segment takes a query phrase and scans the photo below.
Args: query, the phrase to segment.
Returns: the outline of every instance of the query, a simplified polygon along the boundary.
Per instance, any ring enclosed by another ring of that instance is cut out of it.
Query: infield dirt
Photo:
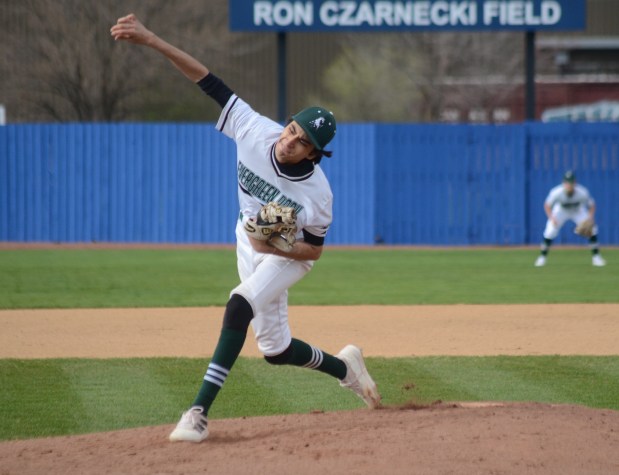
[[[426,407],[403,407],[210,421],[211,437],[201,445],[168,443],[167,436],[174,424],[103,433],[5,442],[0,443],[0,474],[247,474],[378,474],[619,474],[619,411],[599,410],[577,406],[530,403],[466,403],[448,402]],[[366,356],[478,355],[530,355],[553,354],[616,355],[619,350],[618,304],[592,304],[588,305],[479,305],[400,307],[293,307],[290,312],[293,334],[334,353],[350,341],[362,347]],[[221,323],[222,308],[185,309],[0,310],[0,358],[193,356],[208,356],[214,347]],[[243,356],[259,356],[250,340],[243,349]]]

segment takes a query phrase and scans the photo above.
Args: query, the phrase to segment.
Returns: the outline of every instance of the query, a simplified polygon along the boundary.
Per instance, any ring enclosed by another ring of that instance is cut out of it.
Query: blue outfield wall
[[[525,137],[524,128],[520,126],[488,127],[422,125],[386,125],[377,127],[380,145],[377,154],[377,232],[385,243],[404,243],[449,245],[474,244],[523,244],[526,232],[526,220],[523,206]]]
[[[551,123],[528,123],[502,126],[479,125],[341,124],[332,146],[334,156],[321,162],[334,190],[334,222],[328,236],[328,243],[345,244],[515,245],[539,243],[545,222],[542,203],[550,188],[560,183],[564,170],[575,169],[579,181],[590,189],[597,203],[601,243],[619,245],[619,124]],[[12,125],[0,127],[0,241],[35,242],[121,242],[232,243],[237,214],[234,143],[215,130],[213,123],[201,124],[58,124]],[[556,243],[582,243],[569,223],[562,231]]]

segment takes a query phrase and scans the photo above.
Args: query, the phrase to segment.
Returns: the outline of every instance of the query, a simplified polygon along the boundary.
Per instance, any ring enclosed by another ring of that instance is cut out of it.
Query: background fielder
[[[240,213],[236,228],[238,272],[242,282],[231,293],[225,310],[220,338],[196,398],[170,435],[170,440],[200,442],[208,436],[207,414],[243,347],[249,325],[253,327],[258,346],[268,363],[279,365],[288,364],[320,371],[339,379],[341,385],[354,391],[371,409],[378,406],[380,398],[376,385],[366,370],[360,349],[352,345],[347,346],[334,356],[291,336],[288,320],[288,289],[306,274],[321,255],[325,237],[332,220],[332,193],[326,177],[318,165],[323,156],[332,154],[323,149],[335,135],[336,125],[334,115],[321,107],[311,107],[296,113],[285,127],[257,113],[207,68],[191,56],[166,42],[144,27],[134,15],[130,14],[118,20],[110,30],[114,39],[145,45],[160,53],[223,108],[216,128],[237,143],[237,172]]]
[[[551,189],[544,202],[544,209],[548,219],[543,235],[540,254],[534,263],[537,268],[545,265],[550,247],[563,225],[569,220],[573,221],[576,225],[575,232],[589,239],[592,256],[592,265],[597,266],[604,266],[607,262],[600,256],[597,236],[599,227],[595,223],[595,202],[586,187],[576,183],[576,177],[572,171],[568,171],[564,174],[562,184]]]

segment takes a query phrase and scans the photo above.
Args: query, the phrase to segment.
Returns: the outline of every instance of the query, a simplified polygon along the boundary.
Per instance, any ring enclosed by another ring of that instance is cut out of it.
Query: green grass
[[[2,386],[0,393],[0,440],[94,432],[151,425],[176,423],[181,410],[192,401],[207,364],[206,360],[178,358],[77,360],[71,359],[39,360],[1,360],[0,367]],[[592,407],[619,410],[619,356],[608,357],[552,356],[524,357],[499,356],[491,357],[367,358],[367,366],[377,381],[386,405],[398,405],[406,403],[427,404],[436,401],[530,401],[580,404]],[[362,403],[353,393],[344,390],[331,378],[319,373],[292,367],[272,367],[260,359],[240,358],[209,415],[211,419],[287,413],[307,413],[314,410],[334,411],[364,407]]]
[[[619,249],[603,250],[609,264],[603,268],[593,268],[588,250],[583,249],[553,249],[547,268],[534,268],[533,262],[537,254],[535,249],[488,249],[436,250],[395,249],[360,250],[327,249],[312,271],[289,292],[291,305],[308,304],[333,305],[380,304],[536,303],[619,302]],[[0,250],[0,308],[168,307],[225,305],[230,291],[238,282],[234,250],[60,250]]]
[[[545,268],[534,268],[533,263],[539,252],[535,249],[507,249],[417,250],[413,249],[352,251],[340,250],[326,252],[315,268],[291,293],[290,301],[294,304],[389,304],[393,305],[416,304],[468,304],[602,302],[619,302],[619,249],[608,249],[604,253],[609,263],[605,268],[593,268],[589,251],[585,249],[554,249]]]
[[[20,250],[0,251],[0,308],[80,308],[200,306],[224,305],[231,289],[238,283],[235,254],[232,250],[201,251],[177,250]]]

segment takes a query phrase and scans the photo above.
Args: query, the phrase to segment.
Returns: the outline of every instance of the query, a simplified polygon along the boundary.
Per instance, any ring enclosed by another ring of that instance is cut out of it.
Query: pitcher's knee
[[[270,364],[275,365],[283,365],[287,364],[290,360],[292,355],[292,345],[290,345],[285,351],[277,355],[271,356],[264,355],[264,359]]]
[[[236,330],[239,331],[247,331],[250,323],[253,318],[253,311],[250,304],[245,298],[238,294],[233,294],[230,298],[226,306],[223,321],[223,328]]]

